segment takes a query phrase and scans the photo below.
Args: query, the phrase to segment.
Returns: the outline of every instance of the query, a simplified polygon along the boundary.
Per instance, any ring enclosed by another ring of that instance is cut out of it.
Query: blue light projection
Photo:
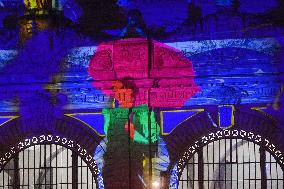
[[[191,41],[167,43],[167,45],[171,46],[180,50],[188,57],[192,60],[195,71],[197,76],[195,80],[202,87],[202,91],[189,100],[185,105],[187,106],[194,105],[219,104],[228,104],[267,103],[272,101],[275,95],[279,90],[278,75],[268,75],[265,73],[277,73],[277,69],[274,62],[276,56],[279,50],[280,46],[277,40],[273,38],[252,38],[250,39],[233,39],[215,40]],[[78,67],[86,68],[92,53],[97,49],[94,45],[87,47],[81,47],[72,51],[75,51],[68,56],[68,66],[70,70],[77,69]],[[75,76],[69,76],[65,79],[71,80],[79,77],[88,79],[88,76],[84,76],[84,71],[81,75]],[[91,104],[101,108],[103,101],[98,101]],[[261,77],[263,82],[255,83],[255,79],[252,75],[256,77]],[[207,78],[199,78],[198,75],[207,75]],[[93,91],[95,96],[99,91]],[[242,88],[239,87],[241,82],[246,82],[241,84]],[[81,83],[81,88],[85,85]],[[224,65],[224,69],[220,69]]]
[[[280,48],[279,42],[273,38],[252,38],[250,39],[235,39],[213,40],[189,41],[165,43],[170,46],[179,49],[191,60],[197,75],[195,80],[202,89],[199,93],[186,102],[185,106],[215,104],[235,104],[258,103],[270,103],[280,89],[278,74],[269,74],[278,72],[276,64],[277,64],[276,58]],[[64,107],[68,109],[81,107],[90,109],[97,108],[111,107],[111,99],[103,95],[100,90],[92,89],[90,81],[92,80],[86,71],[91,57],[96,50],[97,46],[84,46],[73,48],[70,46],[64,69],[62,76],[62,81],[67,81],[56,87],[67,96],[67,103]],[[17,51],[7,50],[2,50],[0,57],[0,67],[10,64],[12,58],[17,55]],[[15,111],[14,104],[6,100],[5,105],[1,106],[1,109],[7,111]],[[68,84],[78,80],[83,81],[74,85]],[[197,77],[200,75],[205,75],[208,77]],[[255,81],[256,76],[260,82]],[[30,78],[25,78],[26,81]]]
[[[125,7],[126,6],[130,6],[130,0],[118,0],[117,3],[119,6]]]
[[[103,155],[105,154],[107,146],[107,139],[105,136],[100,142],[100,143],[96,148],[94,153],[93,158],[96,162],[98,166],[99,173],[98,180],[98,188],[100,189],[104,189],[105,187],[104,188],[103,175],[103,170],[104,162]]]
[[[162,111],[160,112],[161,118],[161,124],[160,122],[161,128],[161,134],[163,135],[167,135],[171,133],[178,125],[185,121],[189,119],[198,113],[203,111],[203,109],[194,109],[190,110],[182,110]],[[73,113],[71,114],[65,114],[65,115],[73,118],[85,124],[89,127],[95,130],[98,135],[103,136],[105,135],[104,128],[104,121],[105,123],[104,117],[102,113]],[[226,112],[222,112],[221,114],[223,117],[223,113],[227,113]]]
[[[4,117],[0,117],[0,126],[4,124],[9,120],[11,119],[9,118],[4,118],[6,117],[2,118]]]
[[[93,158],[97,163],[99,168],[100,168],[101,172],[103,169],[104,162],[103,155],[105,154],[107,146],[107,137],[104,137],[100,142],[100,144],[96,147]]]
[[[158,143],[158,151],[156,159],[155,169],[161,171],[165,171],[167,170],[170,163],[170,159],[167,147],[167,145],[163,139],[161,137]]]
[[[233,5],[233,0],[216,0],[216,4],[222,6],[228,6],[228,7]]]
[[[199,110],[179,110],[165,111],[161,111],[161,125],[162,133],[163,135],[167,135],[171,133],[178,125],[190,118],[199,112],[204,111],[201,109]]]
[[[187,57],[207,51],[214,50],[214,49],[235,48],[241,48],[245,49],[252,50],[273,56],[276,52],[280,50],[281,47],[278,41],[274,38],[241,38],[239,39],[224,39],[212,40],[190,41],[186,41],[176,42],[166,43],[166,44],[183,52]]]
[[[234,124],[234,114],[233,116],[234,111],[234,107],[232,106],[220,106],[218,107],[219,123],[219,127],[224,128],[232,127]]]
[[[79,121],[85,124],[93,129],[97,132],[97,134],[101,136],[105,135],[104,130],[104,117],[102,113],[75,113],[71,114],[64,114],[67,116],[74,118]]]
[[[65,110],[76,112],[77,109],[87,109],[91,112],[98,112],[105,108],[113,108],[113,99],[104,95],[99,87],[95,88],[92,84],[93,80],[86,71],[92,56],[96,51],[98,46],[97,42],[77,33],[71,29],[58,29],[50,28],[42,32],[35,33],[32,38],[26,41],[23,47],[17,50],[0,50],[0,112],[17,112],[21,115],[22,131],[27,131],[31,133],[37,129],[41,129],[51,133],[56,131],[55,122],[64,116],[69,116],[81,122],[95,130],[99,136],[104,136],[104,116],[100,113],[80,113],[64,114]],[[277,100],[280,88],[279,70],[279,54],[284,39],[268,37],[267,33],[258,35],[253,34],[248,36],[262,36],[262,38],[251,37],[247,38],[236,38],[229,33],[229,39],[223,39],[217,36],[225,24],[221,16],[221,27],[212,29],[216,39],[210,40],[202,38],[198,41],[193,35],[194,41],[188,41],[193,36],[186,36],[184,42],[182,36],[177,43],[174,38],[164,40],[165,44],[177,49],[191,61],[195,71],[194,79],[201,91],[185,103],[183,109],[197,105],[218,105],[218,124],[211,118],[211,114],[207,113],[215,127],[227,128],[234,125],[234,105],[247,104],[264,104],[268,106]],[[154,27],[157,22],[165,32],[172,31],[185,23],[188,9],[185,5],[190,2],[197,3],[190,0],[175,4],[179,14],[164,14],[172,11],[172,7],[162,1],[157,4],[161,6],[147,2],[147,6],[139,4],[140,8],[144,9],[151,5],[150,10],[144,11],[148,24]],[[160,112],[162,135],[169,135],[177,126],[204,110],[169,110]],[[75,0],[52,1],[53,8],[62,12],[76,27],[83,13]],[[170,155],[162,136],[159,140],[153,161],[155,161],[154,170],[167,171],[170,164]],[[96,148],[93,157],[98,163],[98,188],[103,189],[104,185],[102,172],[104,165],[104,158],[108,142],[105,137]],[[221,7],[223,15],[233,6],[235,0],[216,0],[211,2],[216,10]],[[251,5],[255,3],[257,8],[268,10],[276,4],[276,0],[258,5],[258,1],[253,0],[245,6],[243,2],[239,10],[245,10],[247,6],[253,12]],[[242,26],[241,16],[249,16],[241,11],[235,14],[239,16],[236,22],[237,27],[244,27],[239,31],[244,37],[249,30],[255,31],[247,26]],[[175,163],[170,179],[170,189],[178,189],[178,179],[177,166]],[[117,3],[124,7],[137,6],[134,1],[122,0]],[[4,7],[12,2],[24,2],[19,0],[0,0],[0,8]],[[15,118],[2,116],[0,120],[0,126]],[[8,49],[13,46],[5,41],[0,47]],[[206,4],[200,10],[202,15],[206,15]],[[203,26],[207,27],[211,22],[206,23],[206,18],[202,17]],[[275,28],[271,29],[274,37],[277,33]],[[261,113],[267,113],[268,109],[262,109]],[[145,153],[139,153],[140,157],[145,157]],[[17,44],[14,36],[14,41],[9,43]],[[266,7],[262,5],[273,4]],[[163,24],[165,19],[168,24]],[[220,13],[217,10],[216,17]],[[129,119],[130,115],[124,116]],[[113,149],[117,149],[114,144]]]
[[[74,32],[68,30],[61,33],[56,33],[56,31],[44,30],[46,31],[39,32],[26,42],[22,49],[17,52],[13,51],[6,51],[1,56],[5,63],[1,62],[0,77],[1,86],[0,86],[1,111],[15,112],[16,111],[21,114],[22,128],[25,131],[29,131],[38,128],[38,129],[55,130],[55,120],[58,118],[63,116],[62,108],[65,106],[68,99],[65,94],[61,93],[58,89],[60,88],[60,78],[61,80],[65,61],[64,61],[70,50],[77,46],[82,42],[86,44],[86,38],[82,39]],[[12,60],[11,56],[15,56]],[[37,128],[39,124],[41,127]]]
[[[9,61],[13,59],[18,53],[16,50],[0,50],[0,69],[4,68],[5,66],[9,64]]]
[[[76,0],[62,0],[60,9],[63,10],[64,16],[72,21],[76,23],[80,17],[81,17],[83,12],[82,11],[81,7],[74,1]]]
[[[18,117],[19,116],[0,116],[0,126],[1,126],[14,119]]]
[[[172,170],[172,172],[170,178],[170,184],[169,189],[178,189],[178,182],[179,182],[178,178],[178,174],[177,163]]]

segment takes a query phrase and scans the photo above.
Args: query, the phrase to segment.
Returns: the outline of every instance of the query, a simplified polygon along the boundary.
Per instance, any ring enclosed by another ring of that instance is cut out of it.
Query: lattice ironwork
[[[284,187],[283,183],[284,173],[279,163],[275,159],[270,152],[267,151],[265,145],[260,145],[244,139],[232,138],[226,138],[224,139],[216,140],[197,149],[191,157],[187,159],[182,170],[180,170],[180,175],[178,185],[172,185],[172,188],[185,189],[255,189],[266,189],[268,188],[279,189]]]
[[[67,175],[69,175],[66,182],[62,182],[56,181],[55,184],[61,183],[60,187],[56,185],[56,188],[64,188],[64,183],[67,188],[71,186],[76,189],[79,185],[82,188],[94,188],[103,189],[104,185],[102,173],[92,155],[78,143],[65,137],[49,135],[40,135],[27,138],[19,142],[0,157],[0,187],[7,188],[12,184],[14,188],[23,188],[19,186],[30,188],[41,188],[41,184],[46,184],[44,188],[54,186],[54,178],[49,178],[52,182],[41,176],[40,186],[37,181],[32,186],[29,180],[25,181],[27,176],[27,171],[33,170],[45,170],[41,175],[48,175],[51,171],[62,169],[64,169]],[[65,149],[68,153],[61,157],[64,161],[70,163],[67,165],[58,166],[54,161],[57,162],[56,157],[55,157],[59,148]],[[37,154],[34,150],[34,158],[27,155],[30,149],[40,148]],[[5,174],[8,170],[8,174],[12,171],[14,174],[6,178]],[[56,159],[48,163],[47,157],[49,158],[54,157]],[[31,165],[31,169],[25,165],[30,165],[32,158],[35,163]],[[23,169],[23,175],[21,178],[21,169]],[[36,167],[39,161],[40,166]],[[38,176],[39,172],[34,174]],[[33,177],[32,173],[28,174]],[[89,178],[85,176],[89,174]],[[27,182],[24,184],[21,182]],[[92,187],[89,187],[90,183]],[[46,170],[50,169],[49,172]],[[40,150],[45,149],[44,151]]]
[[[91,188],[89,189],[97,188],[97,180],[88,166],[80,156],[76,152],[62,146],[54,144],[41,144],[32,146],[20,152],[15,154],[14,158],[7,163],[0,173],[0,188],[28,188],[37,189],[44,188],[48,189],[59,188],[70,188],[74,189],[83,188]]]

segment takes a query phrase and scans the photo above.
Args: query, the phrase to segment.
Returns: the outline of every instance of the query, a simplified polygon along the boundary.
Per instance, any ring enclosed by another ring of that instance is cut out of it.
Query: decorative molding
[[[229,128],[233,128],[235,123],[235,119],[234,114],[235,109],[234,105],[221,105],[219,106],[218,107],[218,108],[227,107],[231,107],[231,125],[227,127],[222,127],[221,122],[221,114],[219,110],[218,112],[218,123],[220,128],[224,128],[228,129]]]
[[[0,127],[13,120],[14,119],[18,118],[20,116],[0,116],[0,120],[2,118],[10,118],[10,119],[2,123],[0,123]]]
[[[102,114],[102,112],[97,112],[95,113],[78,113],[64,114],[64,115],[72,118],[82,123],[94,131],[95,131],[96,134],[100,136],[105,136],[105,134],[101,134],[91,125],[84,121],[80,119],[75,117],[77,115],[95,115]]]
[[[189,119],[204,111],[204,109],[191,109],[187,110],[171,110],[161,111],[160,113],[160,117],[161,133],[163,135],[168,135],[177,127],[181,124],[188,120]],[[164,130],[164,118],[163,113],[166,112],[171,112],[179,114],[177,113],[182,112],[196,112],[196,113],[188,117],[173,127],[173,128],[169,133],[165,133]]]
[[[251,141],[266,148],[275,158],[278,163],[283,167],[284,165],[284,158],[283,154],[272,142],[265,138],[252,132],[248,132],[243,130],[230,130],[226,129],[224,130],[220,130],[215,133],[211,133],[194,142],[194,144],[192,145],[187,149],[179,160],[177,166],[179,174],[180,176],[184,167],[188,161],[195,153],[198,150],[204,146],[208,144],[217,140],[231,138],[237,138],[244,139],[250,141]]]
[[[65,137],[50,135],[42,135],[38,136],[35,136],[27,138],[19,142],[14,146],[1,157],[0,158],[0,164],[1,170],[15,154],[25,149],[35,145],[46,144],[55,144],[63,146],[77,153],[86,163],[91,170],[97,177],[98,188],[103,189],[104,187],[103,178],[101,172],[101,171],[98,167],[96,161],[94,160],[92,155],[85,149],[78,143]]]

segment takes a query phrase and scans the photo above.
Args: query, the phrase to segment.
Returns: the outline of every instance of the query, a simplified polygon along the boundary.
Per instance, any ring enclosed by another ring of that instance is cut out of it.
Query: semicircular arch
[[[216,108],[211,108],[205,109],[205,111],[196,115],[177,126],[169,136],[165,137],[168,147],[170,155],[171,163],[167,171],[169,183],[172,183],[172,177],[176,174],[175,178],[179,178],[186,163],[194,154],[208,144],[218,140],[231,138],[238,139],[243,139],[261,146],[265,151],[270,153],[275,160],[280,166],[284,170],[283,142],[281,142],[282,134],[283,132],[275,119],[271,116],[254,108],[241,105],[234,107],[234,124],[232,128],[224,129],[218,128],[215,123],[217,122],[218,115],[216,112]]]

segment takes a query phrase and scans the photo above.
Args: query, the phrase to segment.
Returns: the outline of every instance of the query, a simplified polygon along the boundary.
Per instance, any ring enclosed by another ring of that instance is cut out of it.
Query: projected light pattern
[[[145,104],[140,106],[134,107],[130,112],[127,108],[103,109],[104,121],[104,132],[106,135],[108,140],[111,140],[111,137],[117,135],[124,135],[129,133],[131,138],[136,142],[143,144],[149,144],[149,142],[154,143],[159,139],[160,131],[160,127],[157,123],[155,119],[154,112],[149,112],[148,108]],[[149,127],[149,123],[151,127],[151,137],[150,139]],[[130,114],[130,118],[128,123],[128,117]],[[150,123],[149,120],[149,114],[150,116]]]
[[[100,142],[100,144],[96,147],[93,158],[96,162],[101,171],[103,170],[104,165],[104,161],[103,157],[106,151],[107,145],[107,139],[105,136]]]
[[[192,41],[177,42],[171,43],[166,43],[167,45],[181,50],[183,54],[191,59],[197,76],[195,82],[201,86],[202,90],[185,103],[187,105],[232,104],[238,103],[242,104],[255,103],[268,103],[272,101],[280,89],[277,75],[268,75],[265,73],[277,73],[277,69],[274,61],[280,46],[278,40],[271,38],[252,38],[250,39],[234,39],[214,40]],[[59,87],[59,91],[61,91],[67,95],[68,101],[65,107],[69,109],[81,107],[88,108],[96,108],[111,107],[111,100],[99,90],[91,87],[88,83],[83,82],[71,88],[67,83],[63,84]],[[67,57],[67,62],[65,67],[66,73],[62,76],[64,80],[71,82],[78,79],[85,80],[90,79],[86,70],[93,53],[97,50],[98,46],[86,46],[84,47],[74,48]],[[16,55],[17,51],[1,50],[0,63],[0,67],[4,67]],[[223,69],[217,69],[224,64],[219,57],[223,55],[224,58],[232,59],[229,57],[234,57],[235,61],[228,61]],[[6,105],[0,107],[7,112],[9,109],[13,112],[12,103],[7,101]],[[221,75],[214,78],[199,78],[198,75]],[[248,76],[251,74],[260,77],[262,82],[256,82],[255,77]],[[222,94],[231,93],[227,95],[218,95],[220,90],[223,90]],[[137,97],[144,99],[144,94]],[[248,75],[245,79],[243,73]],[[77,70],[70,75],[70,72]],[[174,94],[182,95],[179,92]],[[226,57],[223,53],[226,52]]]
[[[1,126],[16,118],[19,116],[0,116],[0,126]]]
[[[182,110],[160,111],[160,127],[157,123],[153,111],[150,117],[152,130],[151,132],[153,136],[151,140],[153,143],[157,140],[160,130],[162,135],[168,135],[179,125],[185,121],[189,119],[198,113],[204,111],[203,109],[193,109],[189,110]],[[105,136],[109,129],[110,125],[111,111],[104,108],[102,112],[94,113],[81,113],[65,114],[65,115],[73,118],[85,124],[95,130],[96,133],[101,136]],[[140,143],[149,143],[149,138],[147,137],[149,134],[147,129],[149,112],[147,107],[144,105],[133,108],[132,111],[134,114],[131,120],[130,127],[131,138]],[[231,124],[231,119],[232,113],[230,108],[230,112],[225,112],[219,111],[221,125],[223,125],[223,122]],[[125,132],[128,133],[128,121],[125,121]]]
[[[73,118],[85,124],[95,130],[97,134],[101,136],[105,135],[104,126],[105,118],[104,120],[104,115],[101,113],[76,113],[72,114],[65,114],[65,115]]]
[[[216,0],[216,4],[222,6],[228,6],[228,7],[233,5],[233,0]]]
[[[105,108],[102,112],[104,116],[104,131],[107,139],[106,150],[103,156],[104,167],[103,168],[107,186],[113,182],[110,173],[109,167],[115,163],[120,162],[116,169],[123,165],[126,170],[129,165],[135,168],[137,172],[131,180],[121,182],[122,185],[132,185],[136,187],[144,185],[145,186],[152,184],[149,173],[151,171],[153,175],[152,180],[159,177],[157,170],[159,169],[166,170],[169,161],[161,162],[157,157],[162,156],[169,157],[163,140],[163,148],[155,147],[160,138],[160,127],[156,121],[155,115],[153,109],[159,107],[172,107],[181,108],[184,102],[199,92],[199,88],[194,81],[194,71],[191,62],[178,51],[163,44],[143,38],[132,38],[125,40],[120,40],[109,43],[103,43],[98,46],[96,51],[90,61],[88,72],[92,76],[94,87],[100,90],[106,95],[114,98],[114,104],[115,108]],[[128,153],[133,154],[133,159],[126,165],[125,159]],[[148,152],[144,151],[151,145],[154,144],[153,149]],[[152,162],[158,169],[149,169]],[[112,175],[121,176],[122,173],[112,173]],[[121,152],[113,151],[120,147]],[[138,145],[141,150],[136,150]],[[132,167],[128,172],[133,172]],[[128,144],[129,148],[125,148]]]
[[[233,48],[239,48],[257,51],[266,54],[270,55],[274,55],[279,49],[281,47],[277,39],[273,38],[243,38],[241,39],[231,39],[213,40],[191,41],[185,41],[170,43],[165,43],[168,45],[181,51],[188,57],[192,56],[192,55],[216,49]]]
[[[232,106],[219,106],[218,109],[219,122],[219,126],[220,128],[224,128],[233,127],[234,123],[234,107]]]
[[[181,107],[185,101],[195,95],[200,90],[193,80],[194,72],[191,62],[178,51],[161,43],[148,41],[144,38],[132,38],[134,39],[120,40],[110,43],[101,44],[98,48],[96,52],[90,61],[88,72],[94,80],[93,84],[98,89],[102,90],[107,96],[111,96],[118,100],[121,106],[128,107],[146,104],[150,107]],[[149,63],[149,47],[148,43],[150,43],[153,48],[151,52],[151,57],[153,56],[153,62]],[[128,71],[124,70],[127,66]]]
[[[204,111],[203,109],[194,109],[192,110],[179,110],[161,111],[160,113],[161,125],[162,129],[162,133],[163,135],[167,135],[171,133],[178,125],[189,119],[198,113]]]
[[[261,145],[274,155],[282,167],[284,159],[281,146],[281,129],[277,127],[283,125],[281,104],[283,95],[282,79],[283,37],[283,15],[284,3],[273,0],[269,3],[252,0],[248,3],[233,0],[193,1],[174,2],[170,0],[162,0],[158,2],[141,2],[130,0],[108,1],[96,0],[0,0],[0,21],[4,23],[0,30],[0,111],[5,115],[19,115],[19,118],[0,116],[0,128],[3,133],[0,143],[5,149],[0,151],[0,162],[1,166],[7,163],[18,151],[36,144],[49,143],[64,145],[81,155],[96,176],[98,189],[137,188],[161,187],[168,186],[172,189],[177,189],[179,177],[182,169],[193,154],[200,151],[203,146],[220,139],[244,138]],[[262,129],[266,132],[265,127],[272,138],[262,138]],[[83,140],[85,150],[75,142],[75,138]],[[207,180],[199,177],[200,188]],[[254,106],[269,107],[262,111]],[[78,183],[73,173],[72,183]],[[253,128],[258,122],[263,127]],[[259,14],[254,14],[260,10],[268,10]],[[19,170],[15,170],[15,182]],[[76,166],[72,167],[72,171],[76,171]],[[12,133],[18,133],[15,138]],[[6,137],[12,140],[6,142]]]
[[[178,172],[177,163],[172,170],[171,174],[170,179],[169,189],[178,189],[178,181],[179,183],[178,176]]]
[[[45,4],[46,4],[46,0],[24,0],[24,3],[27,9],[42,9]]]
[[[277,40],[272,38],[268,38],[256,39],[252,38],[250,39],[229,39],[219,40],[191,41],[168,43],[165,44],[178,49],[186,56],[193,60],[193,65],[197,76],[195,80],[198,85],[202,85],[202,91],[187,101],[185,105],[230,104],[266,103],[273,101],[274,97],[280,89],[277,75],[266,75],[266,73],[277,73],[277,69],[274,63],[274,57],[276,56],[280,46]],[[77,62],[80,61],[82,65],[86,66],[88,59],[84,59],[83,54],[87,55],[89,58],[92,53],[91,47],[86,47],[82,56],[74,54],[69,56]],[[221,69],[217,69],[223,65],[223,61],[229,60],[234,57],[234,61],[228,61],[226,64],[227,68]],[[252,74],[262,78],[263,82],[257,83],[254,77],[248,76]],[[216,74],[220,76],[213,76],[216,78],[199,78],[198,75],[216,75]],[[227,59],[221,61],[220,55]],[[243,74],[248,74],[247,78],[245,80]],[[72,68],[73,63],[70,62],[70,68]],[[226,52],[227,56],[224,56],[224,52]],[[240,82],[244,82],[240,87]],[[101,105],[98,101],[97,106]],[[218,91],[223,91],[222,93],[218,93]]]
[[[4,68],[8,63],[9,65],[9,61],[13,59],[18,53],[16,50],[0,50],[0,69]]]

